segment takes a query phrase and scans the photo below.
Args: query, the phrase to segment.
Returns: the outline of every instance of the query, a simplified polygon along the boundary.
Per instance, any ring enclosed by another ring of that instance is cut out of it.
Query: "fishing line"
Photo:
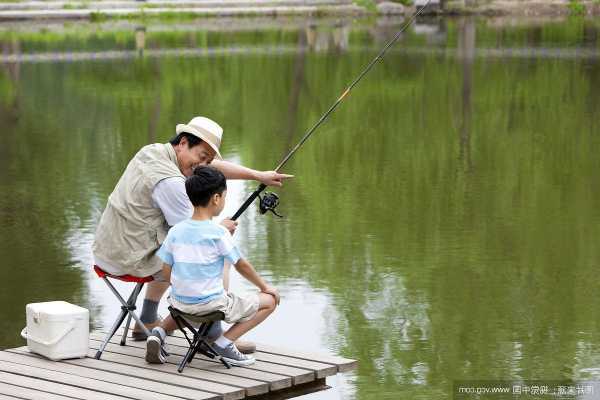
[[[358,76],[342,93],[334,103],[306,133],[302,138],[282,160],[277,166],[274,171],[279,172],[280,170],[313,133],[319,127],[347,96],[354,87],[371,69],[378,61],[382,59],[389,48],[399,39],[401,35],[416,18],[429,4],[431,0],[427,0],[427,2],[412,15],[397,33],[369,63]],[[267,192],[261,197],[260,194],[266,189],[267,185],[261,183],[258,187],[245,201],[231,218],[234,222],[250,205],[257,197],[260,199],[260,210],[261,214],[271,211],[278,216],[282,217],[274,211],[279,203],[279,198],[275,193]]]

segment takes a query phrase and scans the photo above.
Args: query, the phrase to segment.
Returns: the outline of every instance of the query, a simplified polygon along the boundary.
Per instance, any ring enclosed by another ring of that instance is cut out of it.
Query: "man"
[[[270,171],[257,171],[222,160],[219,150],[223,131],[217,123],[205,117],[195,117],[187,124],[179,124],[176,128],[177,136],[168,143],[147,145],[140,150],[129,163],[110,196],[97,228],[93,248],[95,264],[107,272],[114,275],[153,276],[154,280],[147,285],[145,296],[140,318],[149,330],[161,324],[157,314],[158,303],[170,284],[161,276],[162,261],[155,255],[171,226],[190,217],[194,211],[185,189],[185,177],[190,176],[195,167],[209,164],[218,169],[229,179],[252,179],[271,186],[281,186],[283,180],[293,176]],[[134,340],[146,340],[146,336],[141,327],[136,326],[132,333]],[[234,232],[238,223],[226,218],[222,223],[230,232]],[[242,352],[252,352],[254,346],[250,343],[235,343]],[[228,288],[227,273],[223,287]]]

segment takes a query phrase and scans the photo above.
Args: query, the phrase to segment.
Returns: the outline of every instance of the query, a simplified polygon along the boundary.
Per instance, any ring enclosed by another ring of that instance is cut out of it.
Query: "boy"
[[[225,322],[234,324],[228,331],[218,336],[213,344],[214,349],[232,365],[244,366],[254,363],[254,357],[239,352],[233,342],[260,323],[273,312],[280,300],[278,290],[265,283],[249,262],[242,258],[237,248],[233,243],[231,235],[227,230],[211,221],[213,217],[218,216],[224,208],[226,193],[226,181],[224,175],[217,169],[207,166],[197,167],[185,183],[186,191],[194,208],[193,218],[181,222],[172,227],[157,254],[163,262],[163,274],[171,283],[171,294],[168,300],[173,307],[185,313],[203,315],[215,311],[222,311],[225,315]],[[225,260],[231,263],[242,276],[259,288],[260,293],[241,296],[225,291],[223,287],[223,269]],[[164,344],[165,330],[176,329],[176,323],[169,315],[162,326],[154,328],[147,340],[146,361],[153,363],[162,363],[166,361],[160,350]]]

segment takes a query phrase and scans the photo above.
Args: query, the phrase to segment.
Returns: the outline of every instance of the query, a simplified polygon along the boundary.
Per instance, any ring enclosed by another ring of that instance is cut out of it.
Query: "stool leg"
[[[128,332],[131,322],[133,310],[137,309],[135,305],[140,292],[144,284],[145,283],[138,283],[132,292],[130,296],[127,301],[128,309],[128,317],[124,329],[123,335],[120,343],[121,347],[125,345]]]
[[[121,312],[111,328],[111,329],[104,340],[96,354],[95,358],[99,360],[103,351],[110,340],[124,320],[126,315],[127,315],[128,311],[122,307]]]
[[[194,348],[190,357],[189,363],[191,363],[193,359],[196,355],[198,353],[199,349],[203,342],[201,339],[194,347]]]
[[[192,355],[192,360],[198,352],[210,358],[215,358],[216,353],[214,354],[201,348],[203,344],[207,344],[206,340],[206,336],[211,327],[215,322],[207,322],[200,325],[197,331],[198,339],[198,343]]]
[[[198,332],[202,338],[205,338],[213,324],[215,323],[213,322],[205,322],[199,327]]]
[[[108,286],[124,307],[129,308],[129,306],[114,287],[105,279],[107,278],[103,278],[107,282]],[[132,311],[134,310],[130,310],[129,312],[132,317],[141,327],[144,332],[149,336],[150,332],[141,321],[137,315],[137,314]],[[140,286],[138,291],[138,285],[141,285],[139,282],[137,286],[136,284],[136,288],[138,295],[141,288],[141,286]]]
[[[128,312],[128,315],[127,320],[125,325],[124,330],[120,343],[121,346],[125,346],[126,342],[126,339],[131,321],[131,316]]]
[[[196,330],[189,326],[193,334],[192,340],[190,341],[182,326],[184,324],[186,324],[184,319],[178,316],[174,318],[179,328],[183,331],[185,336],[189,343],[189,348],[178,367],[178,372],[181,373],[187,364],[190,363],[197,352],[199,347],[201,343],[201,338],[198,330]]]
[[[185,367],[191,360],[195,351],[194,351],[196,347],[199,343],[195,340],[194,340],[192,345],[191,345],[180,363],[178,367],[178,372],[181,373]]]
[[[195,336],[195,342],[196,344],[192,353],[189,362],[190,364],[199,350],[201,353],[205,353],[201,350],[200,351],[200,346],[204,343],[205,343],[205,337],[213,323],[214,322],[206,322],[208,323],[203,323],[198,329]]]

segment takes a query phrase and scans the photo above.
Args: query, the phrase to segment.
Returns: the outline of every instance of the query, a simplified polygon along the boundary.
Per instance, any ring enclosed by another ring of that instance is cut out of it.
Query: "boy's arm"
[[[280,296],[277,290],[273,287],[267,284],[248,261],[242,258],[240,258],[235,265],[236,270],[245,278],[256,286],[261,292],[265,293],[270,294],[275,297],[276,303],[279,304],[280,300]]]
[[[170,283],[170,280],[172,268],[169,264],[163,263],[162,268],[163,278],[164,276],[165,281]]]

